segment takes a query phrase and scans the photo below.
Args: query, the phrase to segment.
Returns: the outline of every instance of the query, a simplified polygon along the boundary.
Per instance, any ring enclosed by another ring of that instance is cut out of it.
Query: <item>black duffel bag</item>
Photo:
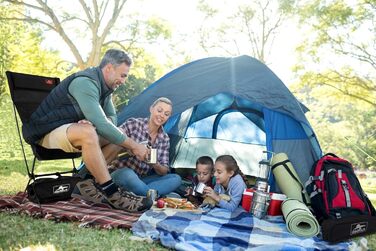
[[[55,177],[50,177],[38,178],[34,179],[31,183],[29,183],[26,189],[28,195],[28,199],[33,202],[38,203],[46,203],[58,201],[67,200],[71,198],[71,195],[76,183],[83,179],[79,177],[69,176],[64,176],[59,174]]]
[[[335,242],[344,241],[355,237],[364,236],[370,234],[376,233],[376,216],[362,215],[356,216],[350,216],[345,218],[339,219],[327,219],[322,222],[322,234],[323,240],[335,243]]]

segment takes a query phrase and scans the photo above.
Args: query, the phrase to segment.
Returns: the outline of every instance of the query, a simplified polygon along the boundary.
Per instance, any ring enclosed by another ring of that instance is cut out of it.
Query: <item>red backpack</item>
[[[375,210],[361,186],[354,172],[352,164],[346,160],[338,157],[334,154],[328,153],[315,162],[311,170],[311,175],[306,183],[305,188],[311,199],[311,205],[315,215],[319,222],[328,219],[340,219],[360,215],[375,215]]]

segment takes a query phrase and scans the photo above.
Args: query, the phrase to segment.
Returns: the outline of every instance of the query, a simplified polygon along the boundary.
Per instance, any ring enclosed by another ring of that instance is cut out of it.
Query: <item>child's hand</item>
[[[216,201],[217,203],[219,202],[221,198],[220,197],[210,186],[206,186],[204,189],[204,193],[205,197],[210,197]]]
[[[187,187],[185,190],[186,193],[185,196],[192,195],[193,193],[193,188],[191,187]]]

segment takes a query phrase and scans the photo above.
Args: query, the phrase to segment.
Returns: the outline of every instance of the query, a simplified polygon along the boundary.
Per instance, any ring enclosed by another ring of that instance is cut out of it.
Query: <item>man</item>
[[[139,144],[121,132],[116,126],[116,114],[112,99],[112,92],[118,87],[125,83],[132,61],[127,54],[120,50],[110,49],[105,54],[99,66],[90,68],[72,75],[63,80],[45,99],[32,115],[30,121],[23,125],[23,137],[29,144],[39,144],[46,148],[57,148],[69,152],[76,152],[81,151],[83,161],[95,180],[88,179],[77,183],[72,196],[98,203],[105,201],[115,208],[131,212],[148,210],[152,205],[152,201],[146,197],[136,196],[134,194],[121,189],[113,182],[107,168],[106,158],[103,154],[102,149],[105,145],[112,143],[125,148],[140,160],[145,160],[149,152],[146,146]]]

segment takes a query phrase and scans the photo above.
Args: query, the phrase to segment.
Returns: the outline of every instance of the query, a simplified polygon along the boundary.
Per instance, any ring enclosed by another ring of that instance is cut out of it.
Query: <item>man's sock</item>
[[[113,194],[118,191],[118,186],[114,183],[112,179],[110,179],[110,180],[102,184],[100,184],[100,186],[102,190],[105,194],[107,197],[112,195]]]

